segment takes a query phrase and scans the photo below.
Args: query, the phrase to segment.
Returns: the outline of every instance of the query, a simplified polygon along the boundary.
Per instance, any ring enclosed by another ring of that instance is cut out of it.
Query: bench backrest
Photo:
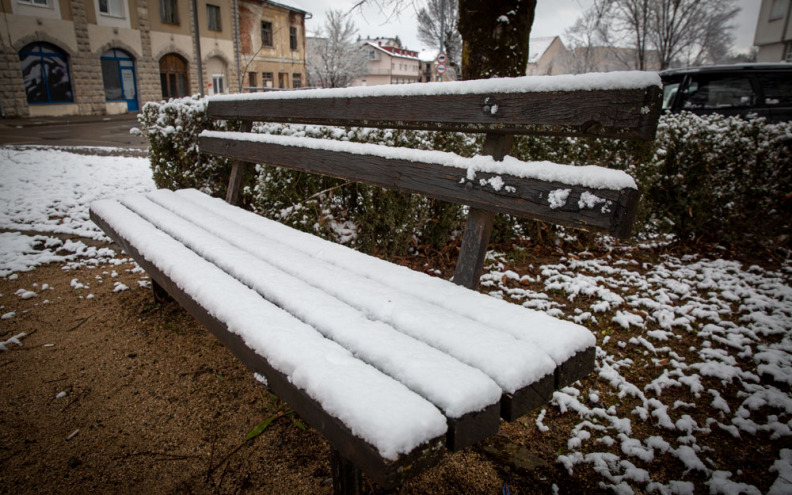
[[[482,267],[495,213],[505,213],[629,237],[639,197],[635,184],[623,172],[577,168],[559,174],[557,170],[532,163],[512,163],[505,158],[511,148],[513,135],[543,135],[653,140],[660,111],[660,78],[654,73],[626,72],[619,73],[497,79],[474,81],[228,95],[210,98],[208,109],[209,118],[242,120],[249,131],[254,121],[320,125],[452,131],[486,134],[482,152],[492,159],[456,160],[433,152],[403,153],[383,147],[346,143],[323,144],[313,140],[251,134],[204,132],[199,143],[202,152],[235,159],[227,200],[236,204],[243,162],[267,164],[395,189],[471,206],[453,281],[474,289]],[[503,167],[493,165],[493,161],[504,161]]]

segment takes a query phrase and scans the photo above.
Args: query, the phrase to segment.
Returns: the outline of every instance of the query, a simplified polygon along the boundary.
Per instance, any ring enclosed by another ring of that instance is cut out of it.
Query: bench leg
[[[473,290],[477,289],[484,261],[486,257],[487,249],[494,222],[495,213],[474,208],[470,208],[465,229],[463,235],[461,249],[452,281],[457,284]]]
[[[234,160],[232,163],[232,168],[229,180],[226,197],[226,202],[232,205],[238,205],[239,201],[240,191],[245,165],[245,162]],[[244,121],[239,132],[250,132],[253,124],[252,121]]]
[[[362,478],[360,470],[352,463],[342,456],[336,449],[331,447],[331,466],[333,481],[334,495],[360,495],[363,493],[362,488]]]
[[[159,304],[163,304],[172,301],[173,299],[167,291],[160,285],[152,279],[151,281],[152,291],[155,303]]]

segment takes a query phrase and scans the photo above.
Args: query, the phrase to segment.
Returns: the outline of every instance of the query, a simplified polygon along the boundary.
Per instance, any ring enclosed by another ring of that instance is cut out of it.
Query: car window
[[[777,106],[781,105],[786,106],[792,105],[792,73],[781,73],[758,74],[757,78],[763,88],[764,96],[764,104],[770,106]]]
[[[665,110],[671,109],[673,102],[678,90],[680,84],[681,83],[677,82],[670,83],[664,84],[663,88],[663,92],[662,109]]]
[[[682,107],[686,109],[712,109],[742,107],[749,107],[755,105],[756,99],[750,80],[747,76],[733,75],[701,74],[694,74],[687,90],[682,96]]]

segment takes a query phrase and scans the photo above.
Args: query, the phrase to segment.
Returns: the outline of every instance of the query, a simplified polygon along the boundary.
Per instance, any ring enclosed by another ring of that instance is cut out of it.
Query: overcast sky
[[[352,12],[353,19],[362,37],[394,37],[398,35],[407,48],[418,51],[424,48],[417,38],[416,13],[424,4],[426,0],[400,0],[400,12],[394,13],[392,8],[380,8],[381,4],[394,4],[394,0],[368,0],[365,6]],[[591,0],[538,0],[535,19],[532,30],[532,37],[563,35],[565,29],[571,26],[582,12],[591,4]],[[737,27],[736,31],[735,52],[745,52],[752,46],[761,0],[738,0],[738,4],[742,9],[736,20]],[[315,31],[323,24],[326,11],[335,8],[348,12],[359,0],[274,0],[310,12],[314,17],[306,22],[308,31]]]

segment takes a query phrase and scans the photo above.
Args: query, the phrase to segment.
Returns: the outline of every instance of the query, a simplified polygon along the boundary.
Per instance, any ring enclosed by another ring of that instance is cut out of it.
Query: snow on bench
[[[652,140],[657,124],[661,91],[657,74],[619,73],[363,88],[220,96],[209,99],[210,118],[243,120],[243,132],[202,132],[200,151],[234,160],[225,202],[194,190],[162,191],[92,204],[91,217],[151,275],[154,287],[166,290],[253,370],[267,377],[271,389],[330,441],[335,492],[359,489],[361,470],[386,489],[438,463],[444,451],[467,447],[496,433],[500,419],[512,420],[549,401],[556,390],[586,375],[593,367],[595,337],[584,327],[475,292],[496,212],[517,215],[628,237],[639,198],[635,183],[626,173],[602,168],[519,161],[507,156],[514,133]],[[244,165],[262,163],[389,188],[467,205],[470,209],[453,281],[431,277],[290,228],[236,207]],[[468,159],[446,152],[397,149],[375,145],[249,133],[253,121],[458,131],[486,133],[482,155]]]
[[[486,296],[286,227],[193,190],[174,192],[162,190],[146,195],[92,203],[91,217],[150,273],[156,283],[173,285],[176,297],[202,321],[211,316],[255,353],[253,368],[270,378],[272,373],[260,366],[265,362],[318,404],[320,408],[384,460],[372,472],[377,480],[386,484],[398,465],[411,462],[418,451],[427,461],[426,450],[459,449],[496,433],[501,413],[512,419],[549,400],[559,378],[554,373],[578,353],[593,351],[594,338],[586,328]],[[529,398],[512,406],[515,395]],[[484,308],[478,315],[464,306]]]

